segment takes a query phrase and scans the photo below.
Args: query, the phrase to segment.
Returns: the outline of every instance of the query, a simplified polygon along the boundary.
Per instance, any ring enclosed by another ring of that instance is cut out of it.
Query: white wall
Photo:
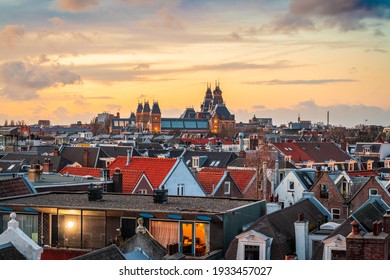
[[[179,158],[179,162],[172,173],[164,183],[165,189],[168,189],[168,195],[177,195],[177,186],[180,184],[184,184],[184,191],[183,195],[188,196],[207,196],[194,177],[191,172],[185,164],[183,160]]]
[[[283,202],[285,207],[289,206],[291,202],[292,205],[293,204],[301,198],[303,193],[305,190],[297,176],[295,175],[293,171],[290,171],[280,183],[275,190],[274,195],[278,195],[279,197],[279,202]],[[294,182],[294,191],[292,192],[288,192],[289,188],[290,182]]]

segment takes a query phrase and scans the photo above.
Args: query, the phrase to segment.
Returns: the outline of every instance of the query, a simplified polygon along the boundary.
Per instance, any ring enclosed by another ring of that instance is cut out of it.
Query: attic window
[[[224,181],[224,194],[230,194],[230,181],[226,181],[225,183]]]
[[[211,162],[210,165],[210,166],[214,166],[216,162],[215,160]]]
[[[371,148],[369,147],[364,147],[364,154],[370,154],[371,150]]]
[[[325,198],[326,200],[329,196],[329,190],[328,185],[324,184],[321,184],[320,187],[320,198]]]
[[[289,190],[294,190],[294,183],[295,182],[291,181],[289,183]]]
[[[369,194],[370,196],[373,195],[378,195],[378,189],[374,188],[370,188],[369,190]]]
[[[215,165],[213,166],[218,166],[220,163],[220,161],[216,161]]]

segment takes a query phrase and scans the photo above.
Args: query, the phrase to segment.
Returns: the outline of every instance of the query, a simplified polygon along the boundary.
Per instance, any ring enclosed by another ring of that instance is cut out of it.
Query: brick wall
[[[340,219],[346,219],[348,216],[348,212],[347,208],[344,208],[344,199],[343,197],[334,184],[332,180],[329,176],[327,172],[323,172],[322,174],[315,184],[311,189],[311,192],[313,192],[315,197],[319,200],[322,205],[327,208],[330,213],[332,208],[336,208],[340,209]],[[321,185],[326,184],[328,187],[328,198],[321,198]]]
[[[390,199],[389,195],[383,188],[376,180],[375,177],[371,177],[367,183],[354,195],[350,201],[350,210],[354,211],[358,208],[365,202],[369,199],[369,189],[373,188],[378,190],[378,195],[381,195],[383,200],[387,203],[386,204],[390,205]]]

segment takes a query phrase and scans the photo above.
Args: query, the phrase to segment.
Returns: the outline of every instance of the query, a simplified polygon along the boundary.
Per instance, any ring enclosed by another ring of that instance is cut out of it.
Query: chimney
[[[89,157],[89,151],[88,149],[84,149],[83,152],[83,167],[88,167]]]
[[[304,217],[303,213],[299,213],[298,216],[298,220],[294,223],[295,229],[295,234],[296,254],[299,260],[308,260],[309,238],[308,238],[309,222],[305,220],[304,221]]]
[[[244,144],[243,140],[244,134],[245,133],[241,132],[239,134],[239,143],[240,151],[243,151],[244,149]]]
[[[130,166],[129,165],[131,161],[131,151],[133,150],[128,149],[127,152],[127,157],[126,166]]]
[[[28,179],[32,182],[39,182],[41,179],[43,169],[41,165],[39,164],[33,164],[29,170],[28,171]]]
[[[53,170],[53,164],[51,162],[50,158],[46,158],[44,159],[43,168],[43,172],[52,172]]]
[[[117,112],[117,113],[116,117],[119,118],[120,118],[120,112]]]
[[[163,186],[159,189],[153,190],[153,199],[154,203],[161,203],[159,204],[167,203],[168,201],[168,190]]]
[[[383,217],[383,228],[384,232],[390,235],[390,210],[387,210],[385,215]]]
[[[113,176],[112,180],[113,180],[114,189],[113,191],[117,193],[122,193],[123,187],[123,174],[121,173],[119,168],[116,168],[114,173]]]
[[[90,184],[89,188],[88,189],[88,197],[89,201],[101,201],[103,197],[103,188],[100,186]]]
[[[378,236],[381,232],[381,228],[382,222],[380,221],[374,221],[373,224],[373,234],[374,236]]]
[[[360,227],[358,222],[354,221],[353,221],[350,223],[352,227],[352,231],[351,233],[352,235],[356,235],[360,233]]]

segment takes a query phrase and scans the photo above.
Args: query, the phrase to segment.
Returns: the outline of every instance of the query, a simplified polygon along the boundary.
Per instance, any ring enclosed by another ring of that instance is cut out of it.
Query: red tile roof
[[[63,174],[68,174],[78,176],[91,176],[96,178],[100,178],[100,170],[102,170],[98,168],[82,167],[66,166],[58,173]]]
[[[224,171],[229,171],[230,175],[233,179],[237,186],[240,188],[241,192],[244,192],[245,189],[249,184],[253,178],[256,174],[256,170],[244,169],[233,169],[217,168],[213,168],[207,167],[209,168],[204,168],[199,172],[198,177],[199,179],[199,175],[204,176],[202,173],[209,174],[215,173],[216,174],[220,173],[223,175]],[[207,179],[205,179],[205,182],[207,182]],[[201,184],[205,189],[205,186]],[[223,177],[221,176],[220,180]]]
[[[123,170],[125,169],[121,170],[122,176],[122,193],[132,193],[134,189],[138,183],[144,173],[143,171],[135,170]]]
[[[130,164],[126,167],[127,157],[125,156],[118,156],[108,167],[111,173],[117,168],[121,170],[144,171],[153,187],[155,189],[159,187],[162,182],[166,177],[173,167],[178,159],[164,158],[135,157],[131,157]]]
[[[380,175],[374,170],[357,170],[353,171],[347,171],[347,174],[352,177],[367,177],[376,176]]]
[[[206,168],[201,170],[198,174],[198,180],[200,184],[208,195],[212,194],[215,188],[221,180],[224,174],[224,169],[210,168]]]
[[[21,195],[30,194],[31,192],[22,179],[23,178],[9,178],[11,179],[0,180],[0,197],[8,197]]]
[[[229,169],[230,174],[233,179],[242,192],[244,192],[245,189],[249,184],[253,178],[256,174],[256,172],[255,170],[239,169]]]

